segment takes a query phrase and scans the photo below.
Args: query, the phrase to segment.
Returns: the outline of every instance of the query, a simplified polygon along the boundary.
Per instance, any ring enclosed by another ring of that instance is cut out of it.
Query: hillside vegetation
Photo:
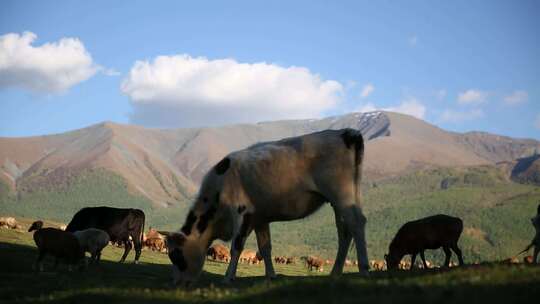
[[[540,187],[520,184],[509,181],[501,170],[490,166],[420,171],[401,177],[363,184],[364,208],[368,219],[367,234],[370,259],[382,259],[393,236],[404,222],[439,213],[443,213],[460,217],[464,220],[465,230],[460,241],[466,262],[504,259],[512,256],[526,246],[532,238],[534,232],[529,220],[534,213],[540,198]],[[67,223],[76,211],[83,207],[104,205],[120,207],[142,208],[147,216],[146,227],[154,227],[165,230],[175,230],[182,226],[189,204],[165,208],[154,208],[142,197],[131,194],[122,178],[103,170],[93,170],[72,180],[69,187],[48,189],[43,188],[36,191],[23,192],[18,195],[0,195],[1,214],[53,220]],[[274,255],[291,255],[300,256],[310,254],[333,259],[337,248],[337,234],[335,229],[333,212],[329,204],[310,217],[299,221],[271,223]],[[440,252],[428,252],[429,259],[441,260]],[[253,234],[246,245],[251,248],[257,248]],[[350,258],[356,259],[355,254],[350,254]]]

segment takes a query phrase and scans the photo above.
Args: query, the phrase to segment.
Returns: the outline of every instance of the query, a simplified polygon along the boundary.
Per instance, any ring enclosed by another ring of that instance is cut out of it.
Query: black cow
[[[90,228],[96,228],[106,231],[110,237],[110,241],[125,244],[125,250],[120,262],[124,262],[132,246],[130,239],[132,239],[136,254],[135,257],[135,263],[137,263],[141,254],[145,219],[145,215],[143,211],[139,209],[126,209],[107,207],[90,207],[84,208],[77,212],[71,221],[67,226],[66,231],[73,232]]]
[[[457,254],[460,266],[463,265],[462,253],[457,244],[463,229],[463,223],[461,219],[447,215],[439,214],[414,221],[408,222],[401,227],[389,246],[389,253],[385,257],[388,270],[397,269],[401,260],[404,255],[411,254],[411,269],[413,268],[416,256],[419,252],[425,268],[428,268],[424,254],[424,250],[429,249],[437,249],[442,247],[446,256],[444,264],[448,268],[451,256],[450,248]]]

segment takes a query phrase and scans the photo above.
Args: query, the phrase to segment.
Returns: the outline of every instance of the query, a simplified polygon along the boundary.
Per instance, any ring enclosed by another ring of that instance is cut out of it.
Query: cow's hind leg
[[[449,267],[450,263],[451,255],[452,255],[451,251],[448,246],[443,246],[443,250],[445,254],[445,260],[444,265],[445,267]]]
[[[132,247],[131,241],[128,239],[124,241],[125,249],[124,253],[121,258],[120,262],[122,263],[124,262]]]
[[[415,253],[411,255],[411,262],[410,269],[408,270],[413,270],[411,269],[415,268],[416,265],[415,265],[417,254],[418,253]]]
[[[536,264],[538,263],[538,256],[540,252],[540,245],[535,245],[533,256],[533,263]]]
[[[464,263],[462,255],[462,252],[457,245],[458,244],[453,244],[450,248],[455,252],[457,256],[459,261],[459,265],[462,266],[463,266]]]
[[[334,208],[336,225],[338,236],[338,249],[336,257],[331,274],[333,276],[338,276],[342,274],[344,264],[350,245],[352,239],[352,235],[350,234],[344,219],[339,213],[338,209]]]
[[[133,243],[135,251],[135,258],[134,263],[137,264],[141,255],[142,249],[142,243],[140,238],[140,234],[136,235],[134,235],[136,234],[132,235]]]
[[[368,274],[369,266],[366,244],[365,235],[365,226],[367,221],[364,215],[360,206],[355,205],[351,205],[340,209],[348,229],[352,235],[355,242],[355,246],[357,251],[358,267],[360,273],[364,274]]]
[[[273,265],[271,254],[271,241],[270,228],[268,222],[266,224],[256,228],[255,230],[259,251],[259,252],[263,258],[265,266],[265,273],[267,279],[272,279],[276,277],[275,271]]]
[[[239,230],[233,238],[231,246],[231,259],[224,278],[225,283],[231,283],[235,278],[240,255],[243,250],[245,242],[252,230],[251,215],[246,213],[243,217],[243,220]]]
[[[422,260],[424,267],[424,269],[428,269],[429,268],[426,262],[424,250],[420,251],[420,256]]]

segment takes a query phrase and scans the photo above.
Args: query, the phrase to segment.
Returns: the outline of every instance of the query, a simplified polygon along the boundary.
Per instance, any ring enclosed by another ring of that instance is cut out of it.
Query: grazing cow
[[[414,267],[416,256],[419,252],[425,268],[428,268],[424,254],[425,249],[437,249],[442,247],[446,256],[444,265],[449,268],[451,255],[451,248],[457,255],[459,260],[459,264],[463,265],[462,253],[457,244],[463,229],[463,224],[462,220],[458,218],[440,214],[409,222],[401,227],[389,246],[389,254],[384,256],[389,270],[397,269],[403,256],[408,254],[412,254],[410,270]]]
[[[119,262],[124,262],[128,254],[132,247],[132,241],[135,248],[135,263],[138,263],[141,253],[144,231],[145,215],[143,211],[138,209],[124,209],[108,207],[88,207],[82,209],[76,213],[71,221],[66,227],[66,231],[73,232],[83,230],[90,228],[97,228],[105,231],[109,234],[111,243],[123,243],[125,247],[124,254]]]
[[[285,264],[295,264],[296,262],[296,258],[294,257],[287,257],[286,260]]]
[[[163,239],[157,238],[148,238],[144,241],[144,245],[153,251],[163,252],[166,247],[165,245],[165,241]]]
[[[147,247],[153,251],[157,251],[162,252],[164,251],[166,247],[165,244],[165,240],[163,236],[156,230],[152,228],[150,228],[147,234],[144,234],[143,240],[143,244]]]
[[[274,259],[274,260],[276,263],[277,264],[286,264],[287,260],[287,257],[283,256],[276,256]]]
[[[325,269],[323,269],[323,264],[324,266],[325,262],[323,259],[313,256],[303,256],[305,257],[301,257],[301,258],[306,264],[309,270],[312,271],[313,271],[314,268],[317,271],[321,272]]]
[[[211,257],[214,260],[225,262],[229,262],[230,258],[230,250],[225,246],[221,244],[214,244],[209,248],[207,252],[207,256]]]
[[[260,260],[259,261],[259,256],[256,252],[252,250],[246,249],[245,251],[244,249],[240,255],[239,259],[241,263],[254,264],[259,264]]]
[[[360,183],[364,149],[363,137],[359,131],[351,129],[327,130],[297,137],[287,138],[279,141],[256,144],[243,150],[231,153],[215,165],[205,176],[196,199],[181,230],[176,233],[168,233],[169,256],[173,265],[174,284],[182,282],[188,284],[196,280],[202,270],[207,249],[214,239],[232,240],[231,261],[225,275],[225,282],[234,281],[239,257],[247,237],[254,230],[256,234],[259,250],[264,260],[267,279],[276,277],[272,262],[269,222],[286,221],[304,218],[319,209],[327,201],[334,208],[338,237],[338,251],[331,275],[341,275],[348,249],[354,238],[359,263],[358,270],[366,275],[369,269],[365,238],[365,226],[366,220],[361,207]]]
[[[371,268],[377,271],[381,271],[385,269],[386,265],[385,261],[379,260],[373,260],[369,262],[371,263],[370,264]]]

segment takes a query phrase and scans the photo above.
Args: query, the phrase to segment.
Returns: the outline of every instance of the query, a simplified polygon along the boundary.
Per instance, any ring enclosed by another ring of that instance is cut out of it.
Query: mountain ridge
[[[101,168],[111,171],[125,179],[130,191],[146,197],[157,206],[166,206],[187,201],[194,195],[202,178],[209,168],[230,152],[241,149],[258,142],[270,141],[328,129],[355,128],[361,131],[366,141],[366,156],[363,175],[368,180],[377,180],[428,168],[483,165],[494,165],[499,162],[509,161],[533,155],[540,150],[540,142],[532,139],[518,139],[482,132],[455,133],[447,131],[423,121],[404,114],[377,111],[365,113],[354,113],[318,119],[292,120],[230,125],[219,127],[177,129],[156,129],[133,125],[120,124],[108,121],[64,133],[18,138],[0,138],[0,181],[8,185],[10,191],[16,192],[46,185],[64,184],[83,170]]]

